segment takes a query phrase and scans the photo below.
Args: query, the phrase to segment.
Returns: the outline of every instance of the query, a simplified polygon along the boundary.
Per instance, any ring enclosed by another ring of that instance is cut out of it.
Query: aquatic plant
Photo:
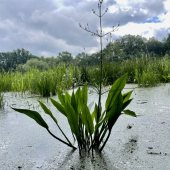
[[[0,88],[0,108],[3,107],[4,104],[3,99],[4,95],[2,93]]]
[[[99,15],[96,14],[94,10],[93,11],[100,19],[100,31],[96,33],[89,30],[89,28],[83,28],[80,23],[81,28],[93,34],[92,35],[100,37],[101,52],[100,61],[100,67],[99,72],[100,80],[98,88],[99,97],[97,105],[95,102],[94,112],[90,113],[91,108],[93,103],[87,106],[88,91],[86,82],[81,89],[80,86],[75,92],[73,88],[72,96],[66,91],[64,95],[61,90],[57,87],[57,92],[60,103],[51,98],[50,99],[52,103],[67,119],[74,138],[77,142],[80,152],[83,148],[88,151],[92,150],[92,154],[94,148],[98,148],[101,153],[106,144],[111,134],[112,129],[115,123],[121,114],[125,114],[136,117],[136,114],[132,111],[124,109],[130,104],[132,100],[130,98],[132,91],[122,94],[122,91],[126,83],[127,74],[125,74],[114,83],[109,91],[107,99],[105,105],[104,111],[102,111],[101,102],[102,90],[103,78],[103,74],[102,65],[103,67],[102,58],[102,37],[110,33],[103,34],[101,23],[101,18],[107,11],[107,8],[103,15],[101,13],[101,7],[103,0],[99,0],[98,9],[99,7]],[[35,120],[39,125],[43,127],[55,138],[61,142],[75,149],[76,148],[70,141],[60,127],[57,120],[49,109],[43,103],[39,101],[40,104],[45,113],[49,115],[54,121],[61,132],[65,136],[66,142],[56,136],[49,130],[49,126],[47,124],[38,112],[30,110],[13,108],[14,110],[24,114]],[[73,79],[71,67],[69,71],[69,76]],[[111,32],[117,30],[117,26],[116,28],[112,27],[115,28]],[[42,74],[42,79],[46,76]],[[68,75],[67,73],[64,74]]]
[[[16,71],[14,72],[10,71],[6,72],[2,69],[0,75],[1,92],[11,91],[16,93],[25,94],[26,90],[34,94],[38,94],[43,96],[47,96],[50,94],[55,95],[57,91],[57,86],[64,91],[73,87],[82,85],[83,83],[88,82],[88,85],[93,85],[95,88],[100,86],[100,65],[88,66],[83,66],[79,68],[71,64],[67,66],[59,63],[57,67],[50,68],[47,70],[41,71],[35,68],[31,68],[26,72],[22,72]],[[104,61],[102,64],[102,85],[111,85],[120,77],[126,73],[128,73],[127,79],[127,83],[134,83],[134,79],[137,84],[144,87],[151,86],[149,87],[155,86],[158,84],[166,82],[162,75],[168,76],[170,69],[170,59],[166,56],[159,58],[154,58],[149,55],[142,55],[137,58],[134,56],[130,59],[123,61],[108,62]],[[46,76],[46,82],[44,77],[41,76]],[[48,91],[48,93],[45,92]]]
[[[145,56],[139,59],[135,59],[137,60],[136,65],[136,69],[134,66],[135,72],[135,79],[136,79],[139,86],[141,86],[145,87],[150,86],[150,87],[155,86],[160,83],[164,81],[162,75],[168,75],[170,67],[170,61],[169,59],[165,57],[160,59],[153,59],[148,56]]]
[[[166,82],[170,82],[170,74],[169,72],[168,76],[162,75],[162,76],[165,80]]]

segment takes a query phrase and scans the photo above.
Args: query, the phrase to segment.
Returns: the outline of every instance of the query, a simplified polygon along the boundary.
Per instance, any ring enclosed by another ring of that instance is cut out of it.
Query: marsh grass
[[[155,86],[166,81],[165,80],[162,76],[163,75],[167,76],[170,72],[170,59],[166,56],[162,58],[152,58],[148,55],[143,55],[139,58],[131,57],[133,58],[129,59],[124,61],[113,62],[107,63],[109,62],[104,62],[103,64],[103,68],[102,72],[103,76],[103,85],[110,85],[114,83],[117,79],[123,75],[123,74],[128,73],[127,79],[127,83],[136,83],[140,86],[146,87],[151,86],[149,87]],[[98,85],[99,85],[100,81],[100,66],[83,66],[81,70],[81,75],[82,81],[85,81],[91,84]]]
[[[57,86],[64,91],[81,85],[86,82],[90,85],[94,87],[98,87],[100,83],[100,66],[96,65],[97,66],[84,66],[80,67],[70,64],[67,68],[65,64],[58,64],[58,66],[41,71],[35,68],[31,68],[26,72],[23,73],[18,71],[14,72],[6,72],[2,70],[0,74],[0,84],[2,92],[10,91],[15,92],[20,92],[23,96],[27,90],[32,94],[38,94],[44,96],[56,95],[57,91]],[[102,84],[104,86],[111,85],[120,77],[124,74],[128,73],[127,79],[127,83],[136,83],[140,86],[146,87],[150,86],[151,87],[167,81],[162,76],[167,76],[170,72],[170,59],[166,56],[162,58],[152,58],[148,55],[144,55],[139,58],[132,57],[132,59],[127,60],[120,62],[104,62],[103,64],[102,75],[103,73]]]
[[[147,87],[148,86],[153,87],[151,86],[156,86],[156,85],[161,83],[164,82],[162,75],[168,75],[170,70],[170,61],[167,57],[161,58],[157,58],[159,59],[153,58],[153,59],[147,56],[141,58],[136,62],[135,75],[135,79],[136,79],[139,86]]]

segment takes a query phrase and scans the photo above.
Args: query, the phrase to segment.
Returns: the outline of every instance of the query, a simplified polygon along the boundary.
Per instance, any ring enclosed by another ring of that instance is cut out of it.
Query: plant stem
[[[102,77],[102,32],[101,17],[102,17],[101,14],[101,3],[99,6],[99,11],[100,25],[100,43],[101,49],[100,64],[100,68],[101,66],[100,73],[100,81],[99,94],[98,107],[97,120],[97,124],[99,121],[100,116],[101,104],[101,91]],[[98,147],[99,142],[99,138],[98,136],[96,141],[97,145]],[[97,129],[97,137],[98,135],[99,131]]]
[[[109,138],[111,133],[111,131],[109,131],[109,133],[103,145],[99,150],[101,152],[103,149]]]
[[[73,146],[69,140],[64,133],[58,124],[59,123],[56,123],[59,129],[62,133],[66,139],[69,143],[69,144]]]
[[[72,149],[78,149],[72,145],[71,145],[68,143],[67,143],[59,138],[57,137],[52,133],[51,132],[48,128],[47,130],[54,138],[67,145],[70,147],[74,148]]]

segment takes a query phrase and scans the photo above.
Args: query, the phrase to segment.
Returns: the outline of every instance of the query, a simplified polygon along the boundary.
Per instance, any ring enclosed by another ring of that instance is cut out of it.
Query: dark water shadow
[[[114,168],[114,163],[110,161],[110,160],[105,153],[105,152],[100,153],[98,150],[94,150],[93,155],[93,157],[91,151],[90,153],[83,151],[82,151],[80,156],[79,153],[78,148],[77,150],[73,150],[67,153],[65,157],[61,163],[60,161],[60,166],[56,169],[59,170],[92,170],[90,169],[97,170],[118,170],[115,166]]]

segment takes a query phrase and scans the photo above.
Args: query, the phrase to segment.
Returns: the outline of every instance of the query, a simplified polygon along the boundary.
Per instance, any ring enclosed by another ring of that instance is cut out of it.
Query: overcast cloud
[[[93,14],[92,9],[94,9],[98,14],[98,0],[25,0],[0,0],[0,52],[12,51],[18,48],[23,48],[33,54],[39,56],[51,57],[52,56],[56,57],[59,52],[66,51],[70,52],[75,56],[83,51],[82,45],[86,47],[86,52],[91,53],[99,51],[99,38],[93,36],[79,27],[79,22],[83,26],[89,25],[90,31],[96,31],[99,27],[99,18]],[[103,14],[106,8],[109,8],[108,12],[103,16],[102,21],[104,31],[106,32],[111,30],[112,26],[117,26],[120,20],[120,25],[119,30],[113,33],[113,39],[116,39],[127,34],[136,35],[141,35],[147,38],[154,36],[160,41],[169,34],[170,22],[170,1],[168,0],[103,0],[102,7]],[[104,45],[106,45],[108,41],[104,41]]]

